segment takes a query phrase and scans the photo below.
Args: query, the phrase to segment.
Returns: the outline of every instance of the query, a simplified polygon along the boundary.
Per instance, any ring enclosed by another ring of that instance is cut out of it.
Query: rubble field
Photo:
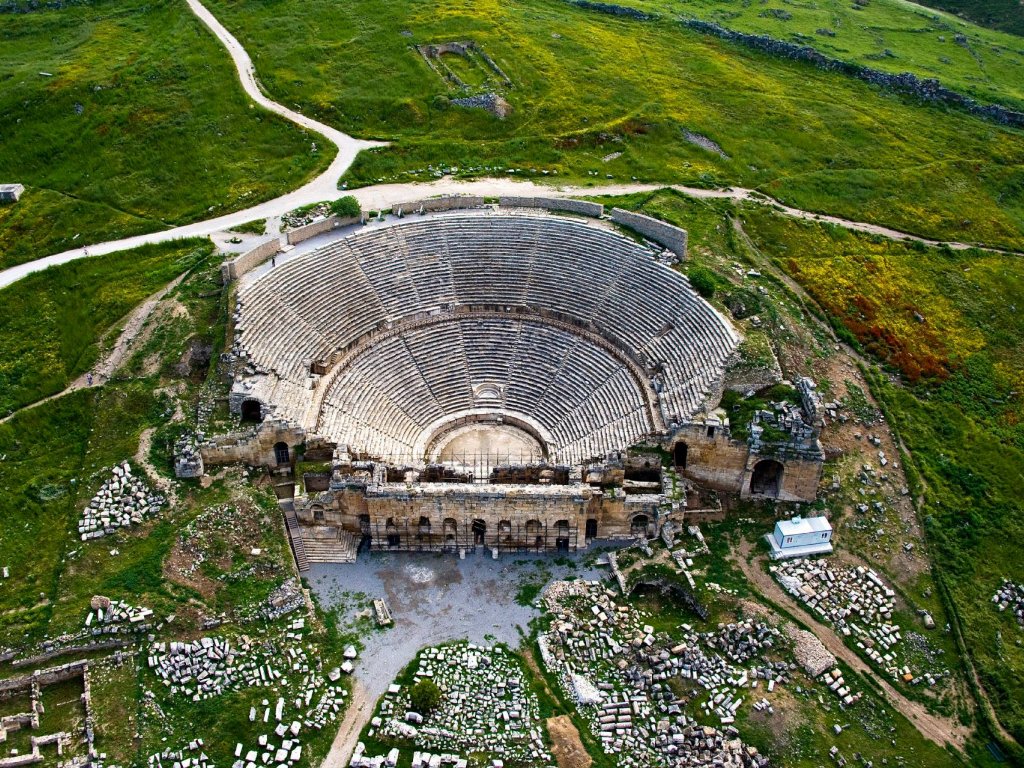
[[[913,630],[899,625],[894,618],[897,608],[897,594],[878,573],[868,567],[843,565],[829,559],[812,559],[797,558],[768,566],[772,575],[787,592],[834,626],[838,633],[852,640],[857,648],[877,668],[892,678],[913,685],[936,686],[951,674],[949,670],[940,664],[938,658],[941,651],[933,652],[926,638]],[[929,613],[921,615],[924,626],[932,629],[936,626]],[[932,661],[928,667],[912,666],[911,659],[916,666],[923,660]]]
[[[537,696],[531,692],[519,660],[503,646],[485,646],[467,643],[425,648],[417,657],[409,684],[392,684],[380,701],[366,736],[389,742],[409,743],[415,747],[412,758],[414,768],[444,766],[467,767],[469,755],[488,755],[493,765],[541,767],[554,765],[553,758],[545,746]],[[420,679],[431,679],[440,689],[442,699],[434,711],[427,713],[413,711],[410,699],[410,686]],[[376,768],[396,765],[401,753],[395,746],[385,756],[369,757],[363,746],[358,748],[350,763],[353,768]]]

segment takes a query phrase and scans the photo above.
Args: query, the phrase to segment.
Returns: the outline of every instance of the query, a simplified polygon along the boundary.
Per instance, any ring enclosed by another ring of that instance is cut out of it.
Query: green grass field
[[[367,0],[341,5],[320,0],[270,1],[256,4],[217,0],[211,7],[249,49],[261,51],[256,63],[262,80],[277,97],[348,131],[395,140],[393,147],[362,154],[345,180],[352,185],[434,178],[430,167],[457,168],[456,175],[504,174],[515,168],[517,176],[586,182],[644,180],[712,185],[733,183],[762,190],[798,207],[883,223],[940,238],[1024,246],[1024,135],[964,115],[916,104],[808,66],[776,60],[681,28],[676,21],[642,22],[579,9],[558,0],[537,0],[527,5],[439,0],[426,4],[398,0],[384,13]],[[453,93],[412,48],[413,43],[468,39],[476,40],[515,83],[505,94],[514,111],[503,121],[483,111],[451,107],[447,101]],[[684,130],[704,135],[718,144],[728,158],[686,141]]]
[[[112,325],[129,313],[132,308],[175,278],[210,258],[213,248],[209,241],[195,240],[143,247],[129,251],[75,261],[33,274],[0,291],[0,301],[7,310],[0,320],[0,415],[5,415],[23,406],[60,391],[95,364],[100,355],[99,341]]]
[[[0,268],[64,249],[181,224],[243,208],[295,188],[329,163],[334,149],[295,126],[252,105],[242,91],[230,59],[214,36],[180,2],[100,2],[21,14],[0,14],[0,180],[23,183],[28,190],[19,203],[0,207]],[[320,150],[310,151],[315,138]]]
[[[936,78],[945,86],[985,102],[1000,103],[1018,110],[1024,109],[1024,41],[1014,35],[983,28],[952,15],[898,0],[870,0],[858,3],[847,0],[822,0],[813,4],[791,0],[740,0],[624,0],[622,4],[669,16],[679,16],[717,22],[724,27],[745,33],[766,34],[780,40],[810,46],[835,58],[892,73],[910,72],[922,78]]]
[[[952,13],[982,25],[1024,36],[1024,16],[1021,12],[1019,2],[1015,0],[927,0],[924,4]]]

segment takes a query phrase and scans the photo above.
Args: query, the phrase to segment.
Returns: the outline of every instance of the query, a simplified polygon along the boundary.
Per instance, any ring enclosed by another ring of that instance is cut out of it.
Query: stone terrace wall
[[[392,215],[403,215],[418,212],[422,209],[425,212],[447,211],[451,210],[482,207],[484,203],[484,198],[480,196],[453,195],[436,198],[431,198],[395,204],[392,208]]]
[[[648,216],[614,208],[611,214],[613,221],[633,229],[642,235],[664,246],[682,259],[686,259],[688,235],[687,231]]]
[[[540,197],[512,197],[500,197],[499,204],[503,207],[532,208],[541,208],[547,210],[572,212],[592,217],[601,217],[605,211],[603,205],[580,200]]]
[[[226,283],[236,280],[282,249],[280,237],[276,236],[263,242],[232,260],[225,262],[221,267],[222,281]]]
[[[286,233],[287,244],[297,244],[314,236],[333,229],[359,223],[362,219],[358,217],[350,217],[342,218],[332,215],[325,218],[291,230]]]

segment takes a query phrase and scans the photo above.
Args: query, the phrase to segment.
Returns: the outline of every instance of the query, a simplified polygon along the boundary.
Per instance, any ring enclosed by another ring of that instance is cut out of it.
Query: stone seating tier
[[[644,247],[602,226],[556,217],[462,212],[358,232],[286,263],[240,287],[235,349],[265,375],[253,388],[254,396],[271,399],[275,414],[376,455],[399,455],[411,449],[426,425],[457,411],[477,407],[473,387],[483,383],[501,386],[503,408],[536,418],[552,435],[561,460],[574,461],[624,447],[654,428],[635,370],[659,371],[653,380],[661,422],[683,421],[699,410],[720,381],[724,364],[739,339],[729,325],[676,271],[658,263]],[[453,319],[383,338],[325,378],[322,407],[314,413],[309,365],[411,316],[448,312],[452,306],[485,306],[518,310],[511,318]],[[611,342],[635,363],[632,373],[618,357],[576,333],[525,317],[532,312],[553,314],[584,325]]]

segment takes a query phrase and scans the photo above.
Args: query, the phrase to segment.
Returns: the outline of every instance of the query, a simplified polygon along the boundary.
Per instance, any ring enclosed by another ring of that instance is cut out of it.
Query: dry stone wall
[[[604,205],[581,200],[543,197],[526,197],[510,196],[499,198],[499,204],[503,207],[526,208],[539,208],[554,211],[564,211],[599,218],[604,214]]]
[[[221,267],[222,281],[226,283],[236,280],[281,250],[281,242],[280,237],[274,236],[232,260],[225,262]]]
[[[658,243],[674,253],[681,259],[685,259],[687,254],[688,233],[682,229],[645,215],[614,208],[610,216],[615,222],[625,226]]]

